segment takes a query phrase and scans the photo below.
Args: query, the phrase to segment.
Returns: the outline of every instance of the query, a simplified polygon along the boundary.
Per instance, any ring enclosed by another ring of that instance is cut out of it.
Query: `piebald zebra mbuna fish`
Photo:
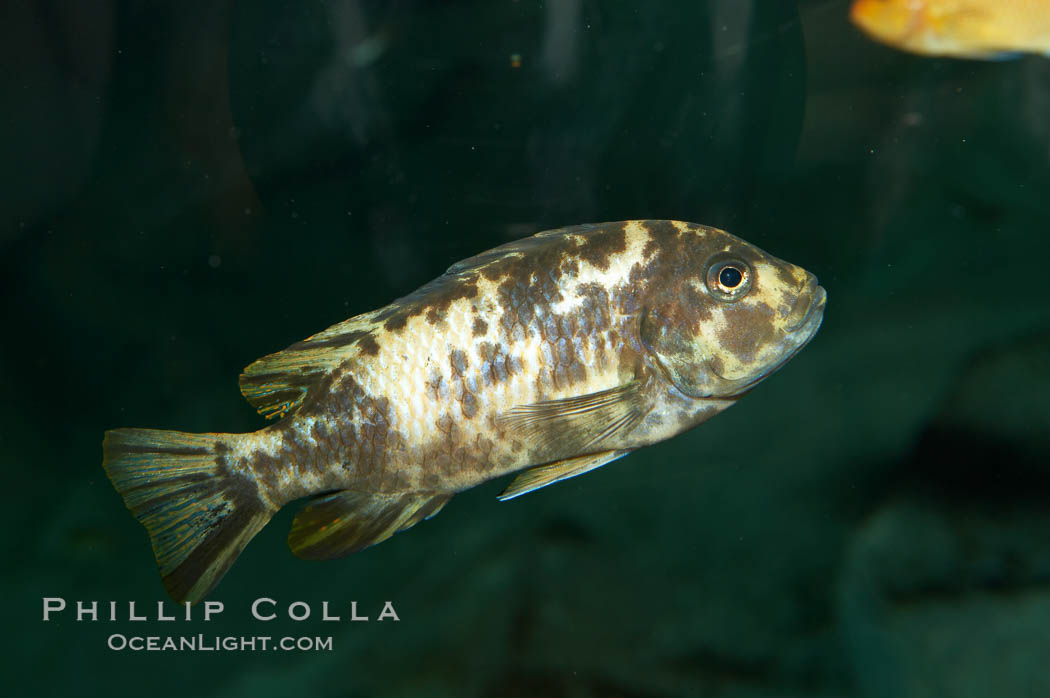
[[[336,558],[379,542],[437,513],[454,494],[501,475],[521,471],[500,497],[504,500],[586,472],[691,428],[725,409],[798,352],[818,332],[826,294],[813,275],[721,230],[683,222],[652,220],[583,225],[543,232],[455,263],[444,275],[384,307],[359,315],[249,365],[239,379],[243,395],[273,424],[250,434],[191,433],[146,429],[115,429],[105,434],[103,467],[133,514],[147,528],[165,586],[175,600],[198,601],[214,587],[245,546],[280,507],[299,498],[312,497],[295,518],[287,541],[295,555],[310,559]]]

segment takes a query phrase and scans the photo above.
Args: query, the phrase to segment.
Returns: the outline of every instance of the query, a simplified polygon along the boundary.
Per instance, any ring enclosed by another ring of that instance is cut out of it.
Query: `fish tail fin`
[[[146,527],[165,586],[172,599],[195,603],[203,598],[219,581],[246,545],[270,519],[276,509],[266,498],[260,497],[259,485],[247,475],[232,472],[227,462],[227,456],[239,434],[195,434],[164,430],[140,429],[117,429],[106,432],[103,444],[103,468],[135,518]]]

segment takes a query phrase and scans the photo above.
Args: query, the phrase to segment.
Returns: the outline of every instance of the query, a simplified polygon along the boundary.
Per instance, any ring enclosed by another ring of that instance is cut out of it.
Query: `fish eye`
[[[722,286],[730,289],[735,288],[743,281],[743,273],[737,268],[726,264],[719,273],[719,282]]]
[[[746,294],[751,287],[752,273],[749,265],[740,260],[732,258],[728,259],[722,258],[711,264],[708,269],[706,281],[709,291],[721,300],[734,301]]]

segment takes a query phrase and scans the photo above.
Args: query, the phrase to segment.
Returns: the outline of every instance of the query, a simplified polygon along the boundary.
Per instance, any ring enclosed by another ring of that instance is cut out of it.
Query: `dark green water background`
[[[848,24],[846,2],[599,2],[595,0],[94,2],[13,0],[0,21],[0,309],[0,461],[3,465],[2,653],[6,695],[295,696],[1048,696],[1050,688],[1050,58],[978,62],[913,57],[870,42]],[[252,543],[213,595],[226,610],[211,622],[76,622],[71,611],[42,623],[43,597],[153,606],[165,597],[146,537],[103,475],[100,444],[105,428],[132,426],[247,432],[263,424],[237,392],[237,373],[254,359],[410,291],[462,257],[548,227],[625,218],[675,218],[717,225],[816,273],[830,295],[824,326],[811,346],[726,414],[691,432],[583,477],[499,505],[500,481],[457,496],[438,517],[361,554],[324,564],[299,561],[283,545],[293,510],[283,511]],[[110,634],[332,637],[331,652],[136,652],[107,649]],[[247,608],[258,597],[313,605],[310,620],[257,622]],[[401,621],[374,620],[389,599]],[[372,622],[347,622],[351,599]],[[343,622],[319,620],[326,599]]]

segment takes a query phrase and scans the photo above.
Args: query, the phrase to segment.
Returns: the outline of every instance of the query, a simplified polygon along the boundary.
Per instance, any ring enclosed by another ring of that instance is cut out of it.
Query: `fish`
[[[303,559],[333,559],[364,549],[437,514],[453,495],[505,474],[518,473],[498,498],[504,501],[595,469],[700,424],[730,406],[789,360],[813,338],[822,323],[827,294],[812,273],[776,258],[720,229],[681,221],[637,220],[572,226],[544,232],[491,249],[452,265],[443,275],[384,307],[358,315],[248,365],[238,380],[244,398],[273,423],[252,433],[200,433],[134,428],[107,430],[103,443],[103,468],[129,510],[146,527],[166,591],[177,601],[195,603],[211,591],[251,539],[286,504],[308,497],[295,517],[287,540],[292,553]]]
[[[1050,0],[855,0],[850,11],[851,21],[875,40],[899,49],[922,55],[985,59],[998,59],[1014,57],[1026,53],[1032,53],[1050,56]]]

